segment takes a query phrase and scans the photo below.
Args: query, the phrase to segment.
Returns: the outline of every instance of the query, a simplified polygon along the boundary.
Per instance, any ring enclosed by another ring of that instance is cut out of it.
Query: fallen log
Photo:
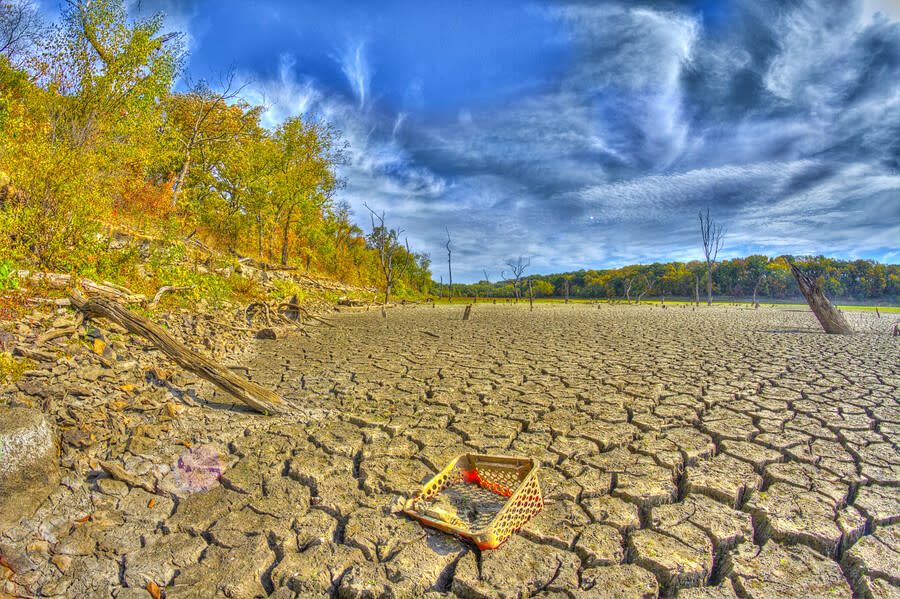
[[[852,334],[852,329],[838,309],[834,307],[824,294],[814,279],[801,271],[793,262],[789,260],[790,268],[805,299],[826,333],[833,334]]]
[[[229,369],[194,351],[172,337],[166,330],[149,320],[136,314],[114,301],[101,297],[85,298],[80,292],[74,291],[69,297],[73,305],[88,318],[104,317],[123,327],[131,333],[144,337],[180,366],[226,391],[256,411],[266,414],[277,414],[287,412],[287,407],[283,399],[273,392],[234,374]]]

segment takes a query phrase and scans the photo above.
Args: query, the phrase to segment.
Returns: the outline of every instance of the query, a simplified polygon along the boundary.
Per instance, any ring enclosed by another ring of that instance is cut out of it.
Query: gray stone
[[[56,433],[54,427],[39,410],[21,407],[0,406],[0,504],[4,505],[0,513],[0,529],[10,525],[21,517],[30,515],[53,490],[59,479]]]

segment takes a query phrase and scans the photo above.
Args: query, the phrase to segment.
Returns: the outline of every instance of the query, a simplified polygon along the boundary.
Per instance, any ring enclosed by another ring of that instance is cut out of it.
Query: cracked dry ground
[[[181,439],[218,448],[226,466],[220,485],[192,494],[162,480],[170,494],[154,496],[111,479],[68,472],[61,487],[34,517],[0,536],[20,565],[17,582],[44,596],[147,598],[146,582],[158,583],[167,599],[195,597],[680,597],[900,597],[900,343],[888,335],[888,322],[868,314],[847,315],[859,333],[852,337],[824,335],[807,310],[780,308],[541,305],[537,307],[477,304],[471,321],[461,321],[463,307],[417,307],[334,316],[335,328],[317,327],[309,337],[257,342],[246,372],[303,408],[301,417],[269,419],[218,404],[184,408],[169,433],[125,456],[125,469],[145,473],[178,457]],[[546,508],[499,549],[482,552],[449,536],[429,530],[397,513],[399,499],[464,451],[537,457]],[[186,381],[200,399],[227,401],[210,386]]]

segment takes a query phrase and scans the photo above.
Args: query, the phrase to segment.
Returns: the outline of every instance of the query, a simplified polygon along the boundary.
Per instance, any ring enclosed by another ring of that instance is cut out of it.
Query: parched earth
[[[37,511],[0,533],[0,595],[149,598],[156,584],[167,599],[224,596],[379,598],[404,597],[900,597],[900,339],[889,336],[895,318],[859,312],[846,315],[859,333],[851,337],[824,335],[807,309],[633,305],[479,305],[462,321],[463,306],[425,306],[335,315],[303,337],[251,343],[248,354],[233,354],[254,381],[276,389],[299,409],[297,416],[268,418],[247,412],[208,385],[178,373],[145,375],[146,356],[130,369],[104,369],[81,384],[82,395],[40,396],[64,416],[63,483]],[[398,514],[401,501],[456,456],[469,451],[538,458],[545,509],[498,549],[484,552]],[[71,427],[110,402],[119,402],[109,422],[120,430],[97,443],[100,428]],[[109,478],[96,463],[111,458],[151,490]],[[48,368],[41,381],[63,389],[68,374]]]

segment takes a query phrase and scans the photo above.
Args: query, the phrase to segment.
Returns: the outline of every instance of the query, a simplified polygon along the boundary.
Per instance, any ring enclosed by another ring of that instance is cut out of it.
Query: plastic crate
[[[543,508],[543,501],[537,477],[538,465],[533,459],[475,454],[464,454],[459,456],[424,486],[421,492],[406,502],[403,512],[425,524],[472,541],[481,549],[492,549],[499,546]]]

